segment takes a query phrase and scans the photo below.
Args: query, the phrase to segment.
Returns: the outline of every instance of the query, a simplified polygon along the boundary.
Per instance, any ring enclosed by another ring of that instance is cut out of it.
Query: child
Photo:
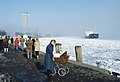
[[[15,43],[15,50],[18,51],[19,47],[19,42],[18,38],[16,38]]]

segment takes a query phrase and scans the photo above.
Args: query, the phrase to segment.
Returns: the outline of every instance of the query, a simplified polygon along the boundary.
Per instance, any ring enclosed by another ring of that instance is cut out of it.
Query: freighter
[[[91,31],[85,31],[85,38],[92,39],[98,39],[99,38],[99,34],[97,32]]]

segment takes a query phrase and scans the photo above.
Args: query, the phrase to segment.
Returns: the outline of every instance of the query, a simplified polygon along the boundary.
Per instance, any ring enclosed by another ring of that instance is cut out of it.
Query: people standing
[[[7,36],[6,36],[3,41],[4,48],[4,52],[8,52],[8,40]]]
[[[27,49],[27,57],[28,59],[32,59],[32,47],[33,43],[30,36],[27,38],[30,38],[26,41],[25,45],[26,43]]]
[[[53,53],[53,49],[56,42],[55,40],[51,40],[49,44],[46,48],[46,52],[44,61],[45,63],[44,62],[45,68],[46,72],[47,70],[47,76],[48,74],[48,77],[53,69],[53,64],[54,58]]]
[[[21,36],[20,41],[21,50],[24,50],[24,46],[25,38],[24,40],[23,36]]]
[[[3,40],[1,35],[0,38],[0,51],[3,51]]]
[[[32,49],[32,54],[34,54],[35,50],[35,44],[34,46],[35,40],[33,37],[32,42],[33,40]]]
[[[12,36],[11,39],[11,44],[13,44],[14,40]]]
[[[15,50],[18,51],[19,49],[19,41],[17,37],[15,40]]]
[[[36,40],[34,44],[35,48],[35,54],[37,58],[38,59],[39,59],[39,55],[40,47],[40,42],[38,38],[36,38]]]

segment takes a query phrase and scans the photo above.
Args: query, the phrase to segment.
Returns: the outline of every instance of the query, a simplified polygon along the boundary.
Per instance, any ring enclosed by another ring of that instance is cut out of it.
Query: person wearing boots
[[[8,40],[7,36],[6,36],[3,41],[4,48],[4,52],[8,52]]]

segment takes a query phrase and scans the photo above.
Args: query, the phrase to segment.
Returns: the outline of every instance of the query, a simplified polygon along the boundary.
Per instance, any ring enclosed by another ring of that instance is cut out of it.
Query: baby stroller
[[[51,75],[54,76],[57,72],[59,76],[63,76],[68,73],[69,73],[69,68],[63,65],[63,64],[67,63],[69,56],[68,54],[67,56],[67,51],[65,52],[59,57],[54,57],[54,63],[55,61],[54,69],[52,71]]]

